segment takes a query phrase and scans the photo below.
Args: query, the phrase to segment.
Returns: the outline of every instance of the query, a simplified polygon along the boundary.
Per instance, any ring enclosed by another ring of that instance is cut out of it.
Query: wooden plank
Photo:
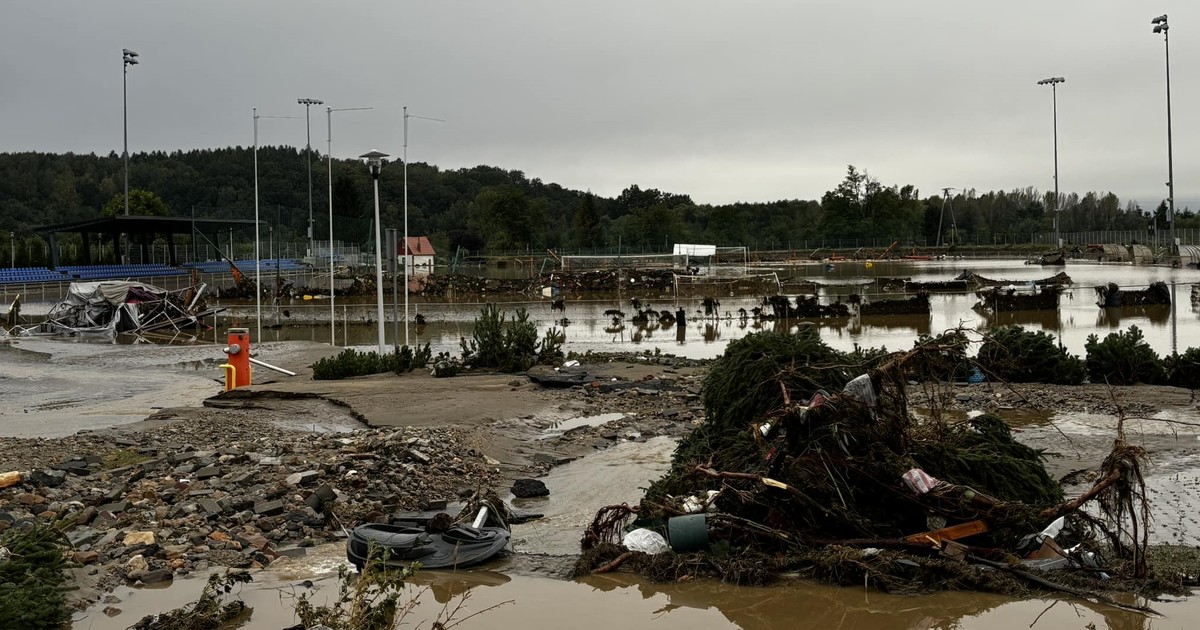
[[[920,543],[930,542],[939,546],[943,540],[956,540],[988,531],[987,524],[981,520],[976,520],[936,530],[916,534],[904,537],[905,542]]]

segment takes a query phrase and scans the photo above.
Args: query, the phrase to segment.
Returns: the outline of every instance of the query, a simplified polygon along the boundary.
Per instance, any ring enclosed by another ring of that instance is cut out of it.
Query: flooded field
[[[1198,600],[1152,602],[1166,618],[1150,618],[1075,599],[1017,601],[997,595],[949,592],[916,597],[892,596],[856,587],[834,588],[797,579],[766,588],[748,588],[708,581],[655,585],[625,573],[566,580],[582,529],[601,505],[637,501],[646,484],[667,469],[674,442],[669,439],[620,435],[618,445],[558,467],[543,479],[551,496],[515,502],[522,509],[544,513],[545,519],[514,527],[513,554],[477,571],[422,574],[412,592],[423,601],[414,621],[432,618],[451,597],[470,590],[469,612],[503,602],[513,602],[463,623],[459,628],[566,627],[587,628],[818,628],[982,630],[1021,627],[1139,630],[1197,627]],[[51,436],[139,421],[163,406],[194,406],[217,391],[224,329],[235,324],[253,327],[253,305],[234,303],[212,332],[186,343],[146,353],[146,346],[20,339],[14,347],[0,345],[0,435]],[[834,347],[873,346],[907,348],[917,336],[962,325],[977,328],[1014,323],[1059,334],[1070,351],[1081,354],[1088,333],[1104,334],[1136,323],[1159,354],[1200,344],[1200,317],[1190,304],[1190,285],[1200,279],[1196,270],[1071,264],[1065,269],[1076,281],[1056,312],[1017,314],[993,322],[975,313],[973,293],[933,294],[931,316],[920,318],[902,316],[820,322],[821,335]],[[693,357],[717,357],[728,342],[761,328],[752,320],[741,322],[736,310],[758,306],[758,298],[720,296],[722,316],[706,320],[697,316],[699,299],[651,298],[655,309],[685,308],[690,317],[686,327],[639,327],[603,315],[610,308],[632,313],[626,296],[567,301],[565,313],[550,311],[548,300],[507,296],[499,301],[525,307],[543,330],[565,317],[568,351],[662,351]],[[1154,509],[1153,541],[1200,545],[1197,492],[1200,487],[1200,430],[1160,420],[1200,423],[1194,408],[1129,419],[1130,440],[1150,450],[1152,464],[1147,476]],[[879,276],[945,281],[968,269],[989,277],[1022,281],[1047,277],[1059,269],[1027,266],[1015,261],[940,261],[913,263],[837,263],[830,272],[818,264],[778,269],[779,277],[820,281],[823,300],[845,299],[857,284]],[[289,602],[311,582],[318,601],[335,595],[337,567],[345,565],[343,548],[332,545],[309,550],[308,555],[263,571],[240,592],[254,610],[246,628],[275,630],[295,623]],[[1007,416],[1023,441],[1054,453],[1047,467],[1056,477],[1088,465],[1111,446],[1116,417],[1089,409],[1077,412],[1013,412]],[[178,579],[167,589],[118,588],[112,599],[76,616],[75,629],[125,629],[146,615],[194,600],[204,583],[201,579]],[[481,301],[413,300],[412,304],[430,323],[408,331],[414,341],[457,352],[459,337],[469,335]],[[260,342],[282,349],[290,339],[329,343],[328,302],[298,300],[279,309],[280,328],[267,327]],[[1137,311],[1108,312],[1096,307],[1095,285],[1110,281],[1136,289],[1158,280],[1175,283],[1175,306]],[[369,347],[375,344],[374,304],[338,303],[337,343]],[[622,413],[568,415],[543,428],[543,438],[620,421]],[[355,424],[340,418],[304,430],[345,431]],[[389,343],[397,330],[388,322]]]
[[[891,316],[855,317],[819,321],[822,336],[831,346],[849,350],[852,346],[906,348],[921,334],[934,334],[959,326],[978,329],[1013,324],[1054,333],[1072,353],[1082,354],[1088,334],[1103,335],[1135,325],[1142,329],[1148,342],[1160,355],[1188,348],[1189,340],[1200,339],[1200,316],[1191,304],[1191,285],[1200,281],[1200,273],[1196,270],[1073,262],[1064,269],[1076,283],[1062,295],[1059,310],[1006,313],[984,317],[971,308],[979,301],[973,292],[933,293],[930,316]],[[410,313],[420,313],[428,324],[409,327],[408,334],[412,343],[430,343],[435,351],[459,351],[459,339],[468,335],[484,301],[503,303],[511,312],[523,306],[542,331],[553,326],[565,331],[568,351],[658,351],[696,358],[719,356],[728,342],[765,327],[797,327],[798,322],[759,322],[739,319],[739,308],[748,311],[762,304],[759,296],[722,296],[715,288],[712,296],[720,301],[720,316],[704,318],[698,298],[677,299],[670,293],[647,300],[655,310],[684,310],[689,318],[685,326],[630,323],[634,311],[626,294],[580,299],[566,294],[566,312],[550,311],[550,298],[504,295],[455,299],[410,297]],[[906,262],[837,262],[830,270],[820,264],[791,265],[756,270],[762,273],[774,273],[785,287],[799,281],[817,282],[822,302],[843,300],[875,278],[908,278],[926,282],[952,279],[966,270],[986,277],[1026,282],[1051,276],[1065,268],[1025,265],[1017,260],[946,260]],[[331,338],[329,302],[323,298],[264,307],[264,341],[301,340],[329,343]],[[332,337],[340,345],[370,347],[376,343],[374,302],[358,298],[337,301],[334,311],[338,319]],[[1141,289],[1158,280],[1172,285],[1173,306],[1098,308],[1094,286],[1114,282],[1126,289]],[[242,302],[222,303],[228,310],[217,319],[217,329],[197,338],[187,334],[175,337],[175,342],[201,341],[224,342],[224,330],[233,324],[254,327],[255,305]],[[404,328],[393,321],[390,295],[385,310],[387,344],[404,339]],[[904,294],[866,294],[870,301],[897,298]],[[49,305],[27,304],[26,313],[44,312]],[[624,320],[603,314],[616,309],[626,313]],[[153,341],[169,341],[172,337],[159,335]],[[403,304],[395,308],[403,319]]]

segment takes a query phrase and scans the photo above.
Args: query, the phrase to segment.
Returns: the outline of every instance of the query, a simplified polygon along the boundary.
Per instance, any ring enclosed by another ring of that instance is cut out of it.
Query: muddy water
[[[11,343],[0,343],[0,436],[47,437],[67,435],[82,429],[96,429],[141,421],[158,409],[176,406],[195,406],[217,391],[214,379],[219,373],[212,370],[199,370],[187,366],[213,354],[212,346],[194,347],[154,348],[149,353],[136,346],[83,344],[39,339],[21,339]]]
[[[544,514],[545,518],[514,526],[512,547],[515,551],[553,555],[578,554],[580,537],[600,507],[625,503],[636,504],[651,481],[660,477],[668,470],[671,456],[675,447],[675,440],[658,436],[645,442],[623,442],[603,451],[553,469],[543,480],[550,492],[548,497],[512,500],[514,507]]]
[[[978,329],[1013,324],[1057,334],[1070,351],[1082,355],[1088,334],[1104,335],[1135,324],[1144,331],[1148,342],[1161,354],[1184,350],[1200,336],[1200,317],[1190,304],[1190,286],[1200,278],[1196,270],[1081,263],[1065,267],[1077,284],[1063,295],[1058,311],[1017,312],[984,318],[971,308],[978,302],[974,293],[932,294],[930,316],[882,316],[823,321],[819,324],[823,338],[834,347],[849,349],[853,346],[907,348],[919,334],[937,333],[960,325]],[[784,329],[797,324],[740,322],[737,309],[749,310],[760,304],[757,297],[714,296],[721,300],[721,317],[704,319],[698,298],[676,299],[670,294],[648,300],[653,309],[673,311],[681,306],[688,314],[687,326],[659,325],[638,326],[606,316],[603,311],[615,309],[634,314],[627,297],[613,295],[603,298],[575,299],[567,295],[566,312],[550,312],[548,299],[519,296],[474,297],[463,300],[411,298],[410,309],[423,315],[429,324],[409,329],[409,341],[431,344],[435,351],[458,351],[460,337],[469,337],[482,300],[498,301],[513,309],[524,305],[542,330],[555,326],[566,331],[568,350],[622,350],[667,352],[696,358],[718,356],[730,341],[765,327]],[[863,262],[839,262],[828,272],[823,265],[807,264],[761,270],[777,274],[781,281],[814,281],[822,285],[819,292],[824,302],[842,299],[863,289],[857,285],[879,278],[905,277],[922,281],[949,280],[967,270],[992,278],[1026,281],[1048,277],[1064,268],[1033,266],[1010,260],[952,260],[912,262],[878,262],[867,268]],[[305,340],[327,343],[331,340],[327,300],[293,301],[276,309],[264,307],[264,323],[281,327],[263,330],[266,340]],[[1127,289],[1139,289],[1159,280],[1174,284],[1174,306],[1115,309],[1098,309],[1094,286],[1112,281]],[[338,301],[335,337],[339,345],[371,346],[375,345],[374,302],[359,300]],[[208,334],[209,341],[221,341],[224,328],[233,324],[253,326],[254,305],[231,303],[218,321],[218,332]],[[392,307],[388,296],[386,340],[404,339],[404,329],[391,323]],[[873,300],[903,297],[894,294],[867,295]]]
[[[467,571],[453,574],[419,576],[411,592],[419,601],[408,628],[435,617],[447,601],[469,590],[470,595],[460,617],[500,604],[504,604],[456,627],[471,630],[519,628],[576,628],[582,630],[610,630],[614,628],[641,628],[694,630],[711,628],[784,629],[793,628],[875,630],[1005,630],[1013,628],[1081,629],[1088,627],[1113,630],[1156,630],[1195,628],[1191,620],[1200,610],[1193,601],[1153,604],[1166,618],[1152,619],[1085,602],[1044,600],[1016,601],[999,596],[971,593],[940,593],[919,597],[891,596],[862,589],[829,587],[802,582],[762,588],[744,588],[707,581],[685,584],[646,584],[624,574],[596,576],[574,581],[483,571]],[[336,591],[336,577],[327,573],[303,578],[303,571],[292,570],[293,579],[282,579],[271,571],[258,574],[256,582],[241,588],[240,595],[253,609],[245,630],[276,630],[296,623],[290,604],[295,594],[308,593],[318,603],[330,600]],[[78,616],[73,628],[92,630],[123,630],[146,614],[189,601],[201,588],[201,580],[182,580],[167,590],[119,590],[121,614],[111,618],[94,609]],[[315,583],[311,590],[301,584],[305,578]]]
[[[1020,627],[1061,628],[1105,628],[1116,630],[1193,628],[1200,613],[1200,600],[1152,602],[1166,618],[1152,619],[1079,600],[1043,600],[1015,601],[1002,596],[974,593],[939,593],[918,597],[892,596],[860,588],[839,588],[795,580],[764,588],[746,588],[710,581],[676,584],[650,584],[626,573],[592,576],[576,581],[562,579],[571,558],[554,559],[553,554],[575,554],[581,529],[590,520],[596,506],[637,500],[637,487],[665,470],[673,446],[670,440],[659,438],[643,442],[628,442],[556,469],[544,479],[552,495],[521,505],[547,514],[544,520],[514,528],[514,554],[476,570],[453,572],[428,571],[418,575],[410,592],[420,602],[410,623],[431,619],[455,596],[471,593],[460,617],[506,602],[511,602],[458,626],[465,629],[555,627],[606,630],[613,628],[838,628],[868,630],[994,630]],[[308,593],[317,604],[330,601],[337,590],[336,568],[346,565],[340,544],[311,549],[308,556],[257,573],[254,582],[236,591],[253,609],[246,629],[275,630],[296,623],[291,606],[297,594]],[[104,615],[105,603],[77,615],[74,628],[96,630],[124,629],[143,616],[193,601],[204,584],[201,579],[181,579],[165,590],[120,588],[113,594],[122,601],[111,605],[120,610],[114,617]]]

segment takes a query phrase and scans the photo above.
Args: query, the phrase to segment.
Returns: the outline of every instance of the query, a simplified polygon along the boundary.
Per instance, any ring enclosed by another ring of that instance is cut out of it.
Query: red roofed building
[[[423,236],[407,237],[407,242],[403,252],[398,252],[401,258],[401,262],[406,262],[410,269],[424,267],[430,269],[434,266],[435,251],[427,237]]]

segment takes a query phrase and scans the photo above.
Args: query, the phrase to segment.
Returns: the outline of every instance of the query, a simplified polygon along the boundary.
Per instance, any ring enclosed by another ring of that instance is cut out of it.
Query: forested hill
[[[941,196],[922,197],[911,185],[885,185],[854,167],[820,199],[720,205],[697,204],[686,194],[674,194],[632,185],[615,198],[601,197],[493,166],[446,170],[420,162],[409,165],[409,233],[429,235],[441,252],[457,249],[502,251],[519,249],[585,251],[622,244],[628,250],[661,251],[674,242],[696,242],[769,248],[799,247],[825,239],[873,239],[877,241],[935,242],[943,207]],[[119,155],[20,153],[0,153],[0,230],[27,235],[32,227],[99,216],[102,207],[123,191],[123,164]],[[130,160],[130,188],[158,194],[174,216],[251,218],[254,206],[254,161],[252,148],[234,148],[133,154]],[[1001,233],[1011,241],[1028,242],[1028,234],[1053,229],[1046,208],[1050,198],[1031,188],[978,194],[971,190],[950,199],[959,242],[995,242]],[[307,158],[302,148],[260,147],[258,154],[261,217],[272,225],[277,240],[303,240],[309,215]],[[332,167],[336,239],[362,242],[368,240],[373,197],[368,169],[357,160],[335,160]],[[1123,206],[1115,194],[1064,195],[1062,230],[1144,229],[1149,221],[1139,207]],[[403,226],[403,170],[398,160],[384,167],[380,180],[384,227]],[[316,237],[328,234],[328,179],[326,161],[314,151],[312,185]],[[951,231],[950,211],[942,222],[943,241]],[[1187,212],[1179,225],[1193,220]]]

